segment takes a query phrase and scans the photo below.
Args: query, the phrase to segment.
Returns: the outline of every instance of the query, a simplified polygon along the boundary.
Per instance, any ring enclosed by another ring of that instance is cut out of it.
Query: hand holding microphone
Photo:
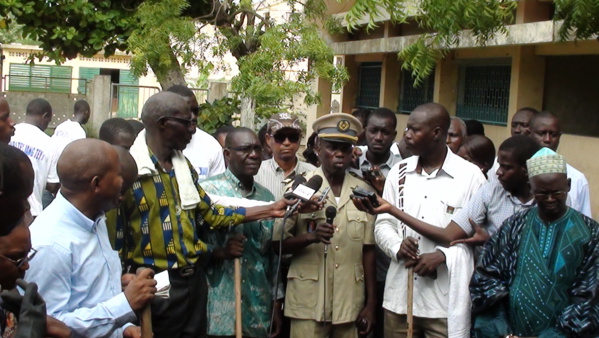
[[[295,198],[299,200],[291,206],[287,208],[286,216],[290,216],[298,209],[300,202],[306,202],[311,203],[310,200],[315,193],[319,190],[323,182],[322,176],[316,175],[309,179],[306,183],[300,183],[296,184],[294,179],[294,184],[292,185],[292,191],[285,192],[285,198],[290,199]],[[296,175],[296,179],[300,182],[302,179],[305,180],[302,175]],[[293,185],[297,187],[293,188]]]

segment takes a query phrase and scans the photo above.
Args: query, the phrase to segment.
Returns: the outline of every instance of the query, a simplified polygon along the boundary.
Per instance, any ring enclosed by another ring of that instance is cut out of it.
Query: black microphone
[[[308,181],[306,179],[303,175],[300,174],[296,175],[292,178],[292,184],[284,193],[284,198],[289,199],[293,199],[296,197],[291,193],[301,184],[303,184]]]
[[[291,215],[296,210],[299,205],[300,201],[309,201],[312,196],[319,190],[323,182],[322,176],[316,175],[308,180],[305,184],[300,184],[289,194],[292,198],[296,198],[299,200],[287,210],[287,216]]]
[[[326,223],[332,225],[337,213],[337,209],[333,206],[328,206],[325,211]],[[328,250],[328,244],[325,244],[324,249],[325,256],[327,254]]]

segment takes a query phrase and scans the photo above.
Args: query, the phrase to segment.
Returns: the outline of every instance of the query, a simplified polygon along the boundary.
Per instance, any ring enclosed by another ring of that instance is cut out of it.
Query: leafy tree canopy
[[[449,49],[459,46],[459,33],[463,30],[470,30],[478,45],[484,46],[488,41],[498,34],[507,34],[506,26],[513,23],[518,1],[508,0],[357,0],[346,16],[350,30],[356,29],[361,19],[365,17],[368,19],[366,30],[372,29],[378,25],[376,18],[380,16],[383,10],[387,12],[394,23],[405,23],[411,19],[424,31],[415,42],[400,52],[399,55],[404,61],[403,67],[411,70],[416,81],[419,82],[431,73],[439,59],[446,55]],[[554,21],[563,21],[559,31],[560,38],[566,40],[572,38],[584,40],[599,35],[599,3],[595,0],[554,0]]]

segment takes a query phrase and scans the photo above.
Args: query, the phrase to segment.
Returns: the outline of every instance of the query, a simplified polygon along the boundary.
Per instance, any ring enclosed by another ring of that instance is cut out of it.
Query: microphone
[[[288,199],[292,199],[296,197],[293,195],[293,191],[301,184],[303,184],[307,181],[306,179],[303,175],[299,174],[294,176],[291,180],[293,182],[291,186],[284,192],[284,198]]]
[[[296,210],[298,206],[301,201],[309,201],[312,196],[319,190],[323,182],[322,176],[316,175],[308,180],[305,184],[300,183],[291,193],[286,194],[292,198],[297,198],[298,200],[295,204],[288,208],[286,217],[290,215]]]
[[[333,206],[328,206],[325,211],[326,223],[332,225],[337,213],[337,209]],[[325,244],[324,249],[325,256],[327,254],[328,250],[328,244]]]

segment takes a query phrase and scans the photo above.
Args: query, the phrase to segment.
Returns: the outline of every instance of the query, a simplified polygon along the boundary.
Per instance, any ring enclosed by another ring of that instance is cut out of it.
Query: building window
[[[379,108],[382,63],[378,62],[374,62],[372,63],[362,63],[359,68],[359,86],[357,107],[361,108],[369,108],[374,109]]]
[[[400,97],[398,111],[400,113],[409,114],[418,106],[422,104],[431,102],[433,101],[434,83],[435,74],[434,70],[427,78],[423,79],[419,85],[415,87],[414,84],[414,79],[410,71],[403,69],[401,71],[401,80]]]
[[[65,93],[71,93],[71,89],[72,67],[64,66],[35,65],[21,64],[17,64],[11,63],[9,69],[9,90],[14,91],[46,92]]]
[[[511,66],[506,64],[492,65],[471,65],[460,67],[460,76],[458,88],[458,93],[457,116],[464,119],[475,119],[485,123],[503,125],[507,125],[507,121],[511,72]]]

